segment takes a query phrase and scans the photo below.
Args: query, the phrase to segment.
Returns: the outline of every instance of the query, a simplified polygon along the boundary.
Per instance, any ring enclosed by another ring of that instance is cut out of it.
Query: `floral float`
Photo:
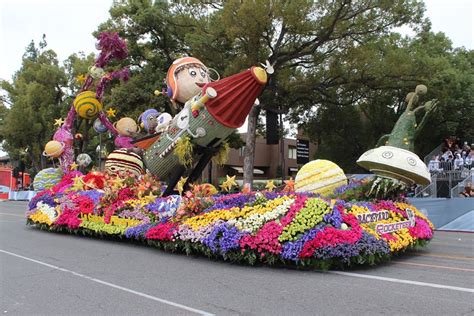
[[[327,269],[333,267],[337,268],[363,264],[375,264],[383,261],[398,253],[426,244],[432,237],[434,228],[430,221],[414,207],[401,199],[397,201],[378,200],[366,201],[348,200],[363,186],[359,183],[351,183],[338,189],[331,197],[323,198],[313,193],[295,192],[284,189],[279,192],[262,191],[258,192],[217,193],[216,188],[209,184],[194,185],[182,195],[160,196],[165,187],[156,179],[148,175],[138,176],[132,173],[112,176],[96,171],[83,175],[77,171],[66,174],[58,184],[37,194],[29,203],[29,210],[26,215],[28,224],[50,231],[62,231],[93,236],[131,240],[169,251],[203,255],[235,262],[275,264]]]

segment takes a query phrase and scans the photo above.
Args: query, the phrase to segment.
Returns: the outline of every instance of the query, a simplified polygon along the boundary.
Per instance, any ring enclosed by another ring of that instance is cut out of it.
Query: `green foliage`
[[[67,81],[64,69],[59,66],[56,54],[51,50],[45,50],[45,41],[38,50],[32,42],[28,47],[23,59],[22,68],[14,74],[12,83],[2,80],[1,87],[7,92],[11,105],[6,114],[3,108],[4,117],[0,126],[0,138],[3,142],[2,146],[10,155],[14,159],[19,159],[21,154],[27,154],[21,158],[32,164],[37,171],[44,167],[45,161],[42,157],[43,145],[51,139],[54,129],[54,119],[59,117],[66,112],[66,107],[63,89],[66,85]]]

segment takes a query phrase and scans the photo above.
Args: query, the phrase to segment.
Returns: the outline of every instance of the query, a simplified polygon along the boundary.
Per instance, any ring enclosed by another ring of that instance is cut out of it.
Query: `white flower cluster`
[[[53,222],[56,218],[58,216],[58,212],[56,211],[55,207],[52,207],[45,203],[41,201],[36,204],[36,206],[37,210],[47,215],[51,222]]]
[[[283,203],[276,207],[272,210],[263,214],[253,214],[248,217],[236,219],[230,219],[227,223],[234,226],[242,231],[253,233],[261,227],[267,222],[278,218],[286,213],[291,205],[294,203],[295,199],[290,199],[283,201]]]

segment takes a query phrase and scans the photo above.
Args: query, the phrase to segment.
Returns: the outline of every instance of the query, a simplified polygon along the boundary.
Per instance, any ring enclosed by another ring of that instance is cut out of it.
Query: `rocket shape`
[[[237,128],[242,126],[252,107],[267,81],[267,74],[263,68],[253,67],[245,71],[220,80],[206,84],[202,89],[201,93],[187,102],[182,111],[177,114],[170,123],[168,129],[155,137],[152,145],[149,137],[136,143],[139,147],[141,143],[147,147],[144,156],[145,165],[150,172],[164,180],[168,180],[172,175],[173,171],[180,166],[177,156],[172,153],[178,141],[184,137],[190,137],[195,145],[203,147],[216,147]],[[197,161],[199,157],[194,160]]]

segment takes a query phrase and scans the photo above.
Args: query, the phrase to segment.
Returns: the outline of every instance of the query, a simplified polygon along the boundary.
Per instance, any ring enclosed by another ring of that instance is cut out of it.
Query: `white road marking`
[[[197,309],[190,307],[177,303],[140,292],[95,278],[86,275],[53,265],[37,260],[17,254],[7,251],[0,249],[0,253],[3,253],[45,266],[53,269],[72,274],[73,275],[85,279],[120,290],[155,301],[172,306],[195,313],[200,315],[213,316],[214,314]]]
[[[9,213],[0,213],[0,215],[5,215],[10,216],[21,217],[26,219],[24,215],[15,214]]]
[[[334,274],[361,278],[372,279],[390,282],[422,286],[436,288],[452,290],[471,293],[474,293],[474,289],[460,287],[430,283],[416,281],[400,279],[371,275],[339,271],[330,271],[327,273]]]

